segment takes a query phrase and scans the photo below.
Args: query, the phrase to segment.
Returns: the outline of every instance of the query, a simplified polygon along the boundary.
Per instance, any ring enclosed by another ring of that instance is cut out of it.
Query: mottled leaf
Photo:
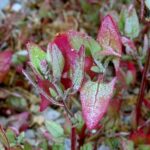
[[[0,83],[3,82],[3,81],[7,74],[9,70],[11,64],[12,52],[10,51],[3,51],[5,52],[0,52]]]
[[[50,44],[48,45],[48,49],[50,56],[50,62],[52,67],[53,77],[56,79],[60,80],[64,67],[64,61],[65,61],[61,51],[56,44]]]
[[[120,36],[117,25],[116,23],[110,15],[106,15],[108,16],[105,16],[102,22],[98,33],[97,40],[100,44],[102,46],[103,50],[111,50],[110,55],[114,55],[115,53],[115,56],[118,52],[118,56],[121,56],[122,48],[122,46]],[[115,59],[113,59],[113,61],[116,71],[118,70],[119,66],[119,58]],[[113,51],[115,52],[112,52]],[[107,53],[108,55],[108,52]]]
[[[125,30],[124,28],[126,36],[130,37],[131,39],[135,38],[139,35],[140,29],[139,20],[135,9],[134,8],[130,8],[132,9],[128,10],[128,14],[126,14],[125,23]]]
[[[121,54],[122,50],[122,48],[120,36],[117,25],[116,23],[110,15],[106,15],[108,16],[105,16],[102,22],[99,30],[97,39],[100,43],[103,48],[104,49],[108,49],[108,47],[111,47],[113,50],[119,54]]]
[[[29,43],[28,42],[27,47],[29,54],[30,61],[32,66],[37,72],[37,73],[42,74],[41,69],[41,64],[40,66],[41,62],[42,61],[46,59],[46,54],[40,47],[33,43]]]
[[[106,112],[108,107],[109,101],[112,96],[114,87],[116,80],[116,78],[114,78],[110,83],[106,83],[100,82],[101,83],[96,82],[88,81],[84,84],[80,91],[80,96],[82,107],[83,116],[87,126],[90,130],[96,127]]]
[[[84,74],[84,65],[85,55],[85,51],[83,46],[81,46],[79,51],[75,59],[71,65],[72,67],[72,79],[73,89],[76,91],[79,89],[83,80]]]

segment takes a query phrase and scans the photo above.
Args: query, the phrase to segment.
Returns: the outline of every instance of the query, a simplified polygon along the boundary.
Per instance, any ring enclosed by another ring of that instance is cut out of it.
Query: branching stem
[[[27,79],[33,86],[35,88],[44,96],[53,104],[59,106],[64,107],[64,105],[60,103],[57,102],[48,95],[47,94],[44,90],[37,86],[36,84],[32,79],[28,73],[24,70],[22,70],[22,72]]]

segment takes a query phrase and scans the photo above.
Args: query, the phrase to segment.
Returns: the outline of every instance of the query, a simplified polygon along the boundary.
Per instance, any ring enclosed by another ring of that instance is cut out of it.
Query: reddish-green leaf
[[[72,79],[73,89],[76,91],[79,89],[83,80],[84,74],[84,66],[85,54],[85,50],[83,46],[81,46],[79,51],[75,59],[76,60],[72,60],[72,65],[71,63],[72,69]]]
[[[117,52],[119,57],[120,56],[122,51],[122,46],[120,36],[117,25],[113,19],[110,15],[106,15],[108,16],[104,17],[103,22],[102,20],[101,26],[99,30],[97,39],[101,46],[102,46],[103,50],[112,50],[116,52],[111,52],[113,51],[109,52],[113,54],[109,54],[110,55],[114,55],[114,53],[115,53],[115,57]],[[117,59],[113,59],[113,62],[115,66],[116,71],[118,70],[119,66],[119,58]],[[108,52],[107,54],[108,56]]]
[[[84,45],[86,53],[86,55],[90,55],[91,54],[93,55],[97,52],[101,51],[101,48],[98,42],[91,37],[84,33],[82,33],[71,30],[71,32],[70,30],[67,34],[72,47],[73,48],[76,50],[80,50],[78,49],[82,46],[80,45]]]
[[[72,30],[62,34],[58,34],[55,38],[53,42],[54,43],[58,46],[61,51],[63,55],[65,60],[64,71],[65,72],[69,70],[72,66],[71,67],[72,60],[75,60],[76,54],[82,45],[85,47],[85,54],[86,52],[85,60],[85,64],[84,69],[86,73],[92,77],[95,75],[94,72],[91,71],[91,68],[94,62],[92,57],[93,56],[95,55],[95,52],[97,52],[101,50],[101,48],[98,42],[87,35],[83,33],[77,32]],[[92,56],[91,56],[87,56],[87,55],[91,55],[92,52]]]
[[[41,80],[39,77],[38,81],[38,85],[41,89],[42,88],[50,97],[49,88],[51,85],[51,83],[47,80]],[[44,95],[40,94],[41,100],[40,107],[40,111],[42,111],[46,109],[50,104],[50,102]]]
[[[116,78],[114,78],[110,83],[106,83],[100,82],[101,83],[96,82],[88,81],[84,84],[80,91],[80,97],[82,105],[82,108],[83,116],[85,120],[87,126],[90,130],[96,127],[98,127],[97,126],[99,122],[102,118],[106,112],[108,107],[109,101],[112,96],[114,87],[116,80]]]

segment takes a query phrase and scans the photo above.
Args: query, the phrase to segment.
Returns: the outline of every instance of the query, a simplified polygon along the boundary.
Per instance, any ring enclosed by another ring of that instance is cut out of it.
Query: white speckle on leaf
[[[82,105],[83,115],[84,118],[88,128],[90,129],[94,129],[97,125],[107,110],[107,109],[109,102],[110,99],[113,93],[114,86],[115,84],[116,78],[115,78],[109,83],[101,83],[89,81],[85,83],[81,90],[80,97]]]

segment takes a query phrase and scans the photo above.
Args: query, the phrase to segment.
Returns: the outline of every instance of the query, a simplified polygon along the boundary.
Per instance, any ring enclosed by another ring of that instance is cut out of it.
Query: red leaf
[[[38,79],[38,86],[42,89],[50,96],[49,88],[53,86],[52,85],[48,80],[44,80]],[[41,100],[40,107],[40,111],[42,111],[46,109],[50,104],[50,102],[44,95],[40,94]]]
[[[68,52],[70,52],[72,48],[71,47],[68,37],[66,33],[62,33],[64,34],[58,34],[55,38],[53,42],[54,43],[56,44],[61,51],[65,59],[65,63],[64,72],[69,70],[70,64],[69,65],[68,54],[69,56]]]
[[[80,91],[80,97],[82,105],[82,109],[83,115],[84,118],[88,129],[90,130],[96,128],[99,122],[102,118],[106,112],[108,107],[109,101],[112,96],[114,87],[116,80],[116,78],[114,78],[110,83],[106,83],[100,82],[101,83],[96,82],[88,81],[84,84]]]
[[[70,71],[68,70],[72,67],[71,64],[73,64],[76,57],[77,57],[77,53],[79,49],[74,49],[72,44],[71,43],[71,38],[75,36],[78,36],[84,38],[82,39],[86,39],[90,38],[86,35],[75,31],[70,30],[72,31],[65,32],[67,33],[58,34],[55,38],[53,42],[54,43],[56,44],[61,51],[65,59],[65,63],[64,72]],[[91,71],[91,68],[94,62],[91,56],[85,56],[85,66],[84,70],[91,76],[92,79],[94,75],[95,75],[95,73]]]
[[[3,81],[7,74],[9,70],[11,64],[12,52],[10,51],[3,51],[5,52],[0,52],[0,83],[3,82]]]
[[[63,85],[65,89],[67,89],[71,87],[72,86],[72,82],[71,79],[67,78],[61,78],[61,82]]]
[[[91,70],[92,65],[93,67],[94,62],[92,57],[90,56],[86,56],[85,59],[84,71],[87,73],[88,73],[88,74],[92,79],[96,74],[96,73],[92,71]]]
[[[102,20],[101,26],[99,30],[97,40],[100,44],[104,50],[106,50],[110,48],[110,47],[116,52],[114,53],[118,53],[118,55],[121,55],[122,51],[122,47],[119,31],[116,23],[110,15],[106,15],[108,16],[104,17],[103,22]],[[119,58],[114,60],[113,60],[115,67],[116,71],[118,71],[119,65]]]

